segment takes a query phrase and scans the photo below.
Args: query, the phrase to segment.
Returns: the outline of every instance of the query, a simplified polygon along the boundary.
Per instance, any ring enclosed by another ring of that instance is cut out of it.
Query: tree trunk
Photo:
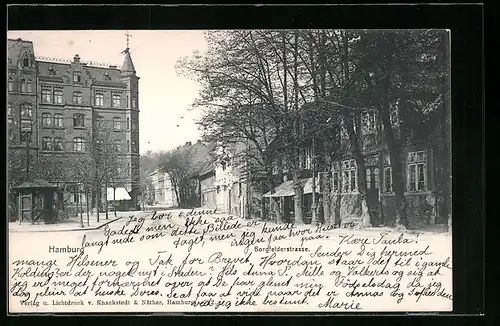
[[[328,152],[325,154],[326,176],[324,176],[322,181],[323,189],[323,211],[324,211],[322,224],[327,222],[331,220],[331,185],[330,181],[332,176],[332,168],[331,157]]]
[[[359,112],[355,112],[354,117],[350,113],[344,110],[343,115],[350,141],[355,157],[357,168],[357,175],[358,189],[361,199],[361,203],[366,203],[368,212],[368,216],[363,216],[363,225],[366,227],[371,226],[371,221],[375,219],[374,210],[371,206],[371,202],[367,199],[366,167],[362,150],[362,139],[361,137],[362,131],[359,124]],[[350,77],[349,66],[349,49],[347,32],[343,32],[343,37],[344,60],[343,64],[344,68],[345,84],[349,81]],[[356,126],[356,130],[354,130],[354,126]]]
[[[86,188],[85,191],[86,200],[87,212],[87,225],[89,225],[90,216],[89,207],[89,201],[88,188]]]
[[[114,216],[117,217],[116,201],[116,189],[117,188],[113,187],[113,204],[114,212]]]
[[[395,140],[393,130],[390,121],[388,102],[386,107],[384,107],[380,110],[382,121],[384,128],[384,135],[390,153],[391,165],[393,173],[393,181],[396,203],[396,211],[397,217],[396,221],[397,225],[404,227],[408,227],[408,223],[406,207],[406,202],[404,192],[403,170],[401,160],[401,152],[399,144]]]
[[[294,224],[300,225],[304,223],[303,219],[302,200],[303,189],[298,170],[295,170],[293,174],[294,194]]]
[[[99,185],[96,189],[96,201],[97,219],[97,223],[99,223],[100,219],[101,200],[101,191]]]
[[[105,215],[107,221],[108,218],[108,214],[109,216],[108,210],[109,212],[108,208],[108,204],[107,187],[107,183],[105,183],[105,189],[104,187],[105,195]]]
[[[80,218],[82,228],[84,224],[83,217],[83,204],[81,198],[82,200],[82,194],[79,190],[79,195],[80,207]]]

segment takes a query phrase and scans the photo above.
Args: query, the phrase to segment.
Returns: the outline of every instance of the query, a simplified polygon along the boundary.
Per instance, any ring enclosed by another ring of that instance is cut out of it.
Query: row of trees
[[[257,30],[205,32],[209,50],[205,54],[196,53],[179,61],[177,67],[179,73],[197,81],[202,86],[193,107],[203,109],[203,117],[200,122],[206,140],[222,142],[226,147],[236,142],[245,142],[252,148],[250,160],[266,181],[266,190],[272,190],[276,186],[272,177],[273,159],[278,155],[288,162],[295,186],[295,221],[299,222],[302,216],[301,207],[302,189],[300,181],[299,151],[302,143],[324,137],[324,161],[331,162],[335,143],[329,140],[337,137],[341,130],[335,127],[343,124],[347,132],[351,150],[356,160],[359,191],[366,205],[367,188],[365,163],[361,143],[361,116],[368,108],[376,110],[382,121],[384,136],[390,153],[397,207],[397,223],[403,226],[407,225],[407,212],[404,194],[403,169],[401,163],[401,148],[410,142],[414,122],[435,118],[440,121],[443,139],[449,138],[450,67],[448,31],[439,30],[396,30],[378,31],[356,30]],[[390,112],[396,102],[402,133],[395,134],[391,125]],[[303,125],[314,125],[314,132],[302,132]],[[448,199],[447,184],[443,186],[441,199]],[[450,175],[449,167],[445,166],[443,173]],[[446,143],[442,149],[443,153],[449,153]]]
[[[179,207],[192,207],[198,205],[198,186],[196,181],[196,177],[199,172],[210,163],[212,159],[209,148],[204,144],[200,142],[193,145],[189,143],[168,151],[151,152],[145,153],[142,157],[143,166],[145,173],[156,170],[167,177],[170,182],[175,195],[176,202]]]

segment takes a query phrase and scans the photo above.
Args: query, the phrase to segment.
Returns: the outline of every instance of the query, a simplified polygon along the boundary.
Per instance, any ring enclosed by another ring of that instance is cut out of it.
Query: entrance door
[[[31,221],[32,217],[32,196],[30,195],[22,195],[21,198],[21,221]]]
[[[369,207],[371,207],[372,212],[370,212],[370,216],[378,216],[379,206],[378,208],[379,202],[379,186],[380,182],[379,169],[378,167],[366,167],[367,189],[367,200]],[[378,224],[378,221],[371,221],[372,224]]]

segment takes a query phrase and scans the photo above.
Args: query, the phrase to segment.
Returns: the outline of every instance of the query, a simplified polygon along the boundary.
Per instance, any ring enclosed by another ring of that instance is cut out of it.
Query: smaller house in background
[[[199,190],[201,202],[200,205],[202,208],[211,209],[217,209],[217,191],[215,183],[216,177],[216,173],[213,162],[204,169],[198,174],[197,178],[199,182]]]

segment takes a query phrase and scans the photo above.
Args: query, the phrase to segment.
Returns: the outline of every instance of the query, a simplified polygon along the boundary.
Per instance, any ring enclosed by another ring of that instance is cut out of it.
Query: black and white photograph
[[[9,271],[9,313],[146,312],[370,312],[453,311],[451,87],[451,34],[449,29],[334,29],[124,30],[8,30],[7,35],[7,159]]]

